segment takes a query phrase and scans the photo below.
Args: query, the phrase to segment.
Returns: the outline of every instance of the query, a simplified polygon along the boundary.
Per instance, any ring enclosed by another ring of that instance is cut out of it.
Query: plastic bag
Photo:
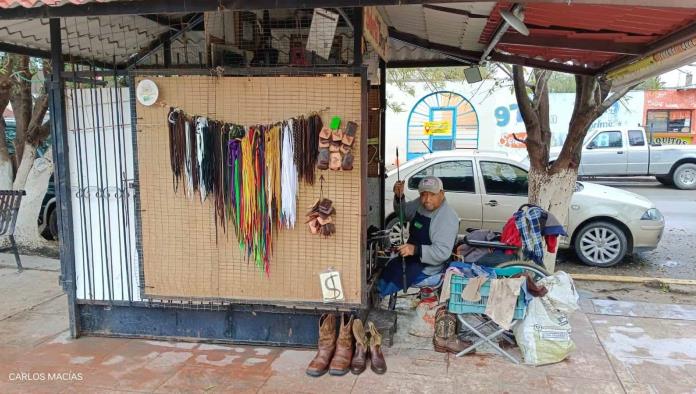
[[[571,313],[579,309],[578,302],[579,296],[576,290],[572,279],[569,274],[562,271],[559,271],[550,276],[540,279],[537,283],[546,287],[548,292],[544,297],[553,308],[554,309],[562,313],[567,314]]]
[[[433,337],[434,333],[435,316],[439,308],[437,301],[430,302],[420,302],[416,308],[416,318],[412,320],[411,326],[409,328],[408,334],[419,337]]]
[[[575,345],[570,336],[571,328],[566,314],[554,311],[554,307],[550,305],[549,300],[545,297],[533,299],[528,305],[525,319],[513,328],[516,341],[520,349],[525,363],[533,365],[541,365],[554,363],[562,361],[575,349]]]

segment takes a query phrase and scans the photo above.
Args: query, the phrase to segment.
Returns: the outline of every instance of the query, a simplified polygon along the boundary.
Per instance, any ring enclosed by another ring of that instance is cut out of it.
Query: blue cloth
[[[378,284],[378,289],[381,297],[385,297],[398,291],[403,290],[403,276],[402,259],[400,256],[392,259],[388,262],[385,268],[382,272]],[[405,258],[406,262],[406,282],[408,287],[424,280],[428,275],[424,274],[423,269],[427,266],[419,260],[417,256],[410,256]]]
[[[492,278],[497,278],[497,275],[494,269],[491,267],[480,266],[475,264],[458,261],[452,261],[449,266],[451,268],[455,268],[462,272],[462,275],[469,278],[480,276],[484,276]]]
[[[419,283],[429,276],[424,273],[425,269],[429,267],[432,271],[433,266],[429,266],[421,262],[420,250],[422,245],[431,245],[431,240],[429,234],[431,219],[416,212],[410,224],[410,234],[407,243],[415,245],[416,249],[416,255],[406,257],[405,261],[406,287]],[[390,260],[381,274],[378,284],[378,289],[381,297],[385,297],[404,289],[404,269],[402,259],[400,256]],[[438,275],[445,266],[443,265],[439,271],[433,273]]]
[[[520,232],[522,243],[523,253],[526,258],[531,260],[540,265],[543,265],[543,241],[541,220],[545,213],[545,211],[539,207],[535,206],[531,206],[526,209],[520,209],[514,213],[515,223],[517,228]]]

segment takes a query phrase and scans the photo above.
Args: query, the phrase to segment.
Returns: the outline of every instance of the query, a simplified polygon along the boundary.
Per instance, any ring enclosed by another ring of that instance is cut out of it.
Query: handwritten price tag
[[[319,274],[322,291],[323,299],[324,302],[329,302],[344,301],[344,295],[343,291],[339,272],[335,271],[329,271]]]

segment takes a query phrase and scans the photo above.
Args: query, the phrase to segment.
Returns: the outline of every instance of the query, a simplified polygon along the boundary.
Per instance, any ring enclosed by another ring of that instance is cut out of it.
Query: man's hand
[[[393,189],[393,191],[397,198],[401,198],[403,194],[404,182],[405,181],[398,181],[394,184]]]
[[[397,248],[400,255],[405,257],[412,256],[415,254],[415,246],[411,244],[405,244]]]

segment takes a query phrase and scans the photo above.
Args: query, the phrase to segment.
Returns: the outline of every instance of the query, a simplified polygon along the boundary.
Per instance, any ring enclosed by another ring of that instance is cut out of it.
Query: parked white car
[[[445,187],[447,200],[460,217],[460,232],[464,233],[468,228],[480,228],[501,231],[505,223],[520,206],[527,202],[527,180],[528,164],[512,159],[502,152],[459,151],[435,152],[403,164],[400,169],[401,177],[406,183],[405,193],[408,200],[418,198],[417,184],[423,176],[432,175],[440,177]],[[559,239],[559,248],[574,248],[581,261],[589,265],[607,267],[617,264],[625,255],[655,249],[660,241],[664,228],[664,218],[652,202],[645,197],[623,190],[587,182],[578,182],[569,209],[569,214],[565,226],[569,236]],[[393,186],[397,179],[396,169],[387,173],[386,190],[387,228],[391,229],[392,242],[399,242],[401,230],[397,215],[393,210]]]
[[[582,155],[579,171],[579,176],[617,176],[626,177],[654,175],[659,182],[666,185],[671,185],[684,190],[696,190],[696,145],[669,145],[649,144],[643,127],[618,127],[597,129],[589,132],[583,143]],[[561,147],[551,148],[550,157],[553,162],[560,153]]]

